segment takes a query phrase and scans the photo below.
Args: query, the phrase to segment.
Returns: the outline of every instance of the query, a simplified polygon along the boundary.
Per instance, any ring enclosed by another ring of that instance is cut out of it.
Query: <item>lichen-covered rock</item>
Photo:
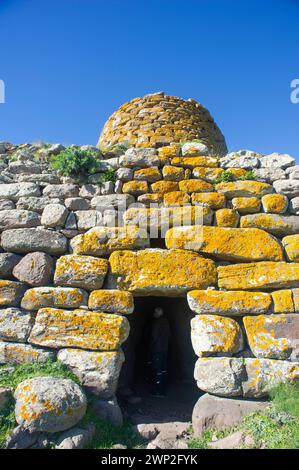
[[[82,254],[100,256],[109,254],[115,250],[141,249],[149,246],[149,240],[147,232],[135,226],[131,225],[127,227],[96,227],[81,235],[74,237],[70,243],[75,254]]]
[[[207,192],[205,193],[196,193],[192,194],[192,204],[197,205],[197,204],[202,205],[206,205],[210,207],[212,209],[219,209],[224,208],[226,204],[226,200],[225,196],[219,193],[215,192]]]
[[[159,168],[154,166],[153,167],[140,169],[134,171],[134,178],[135,180],[139,180],[146,181],[152,183],[162,179],[162,175]]]
[[[191,250],[206,254],[211,255],[217,259],[237,261],[241,261],[284,260],[283,251],[277,240],[266,232],[258,229],[247,229],[199,226],[187,227],[174,227],[167,231],[165,238],[166,248],[171,249],[175,248]]]
[[[167,165],[165,165],[162,170],[163,175],[163,179],[167,181],[179,181],[185,178],[185,172],[184,168],[175,166]]]
[[[20,281],[35,287],[45,285],[53,283],[52,282],[54,271],[54,261],[52,257],[45,253],[41,252],[33,252],[35,253],[30,253],[23,257],[19,263],[14,267],[13,272],[14,277]]]
[[[216,191],[222,194],[224,194],[227,199],[232,199],[238,197],[256,197],[260,198],[266,194],[274,192],[272,186],[266,183],[259,182],[255,181],[237,181],[233,182],[226,182],[220,183],[216,185]]]
[[[299,233],[299,217],[295,216],[284,216],[276,214],[271,214],[254,214],[243,216],[241,218],[240,226],[243,228],[259,228],[277,236],[284,236]]]
[[[69,379],[50,377],[37,377],[23,381],[18,385],[14,395],[16,400],[15,413],[17,423],[32,432],[36,431],[53,433],[69,429],[80,421],[86,412],[87,404],[86,396],[78,385],[73,381]]]
[[[35,227],[39,226],[41,222],[39,214],[35,212],[24,210],[12,209],[7,210],[0,210],[0,230],[4,230],[20,228],[26,228]]]
[[[206,181],[209,183],[215,183],[219,177],[220,177],[224,170],[221,168],[215,168],[201,167],[197,167],[193,169],[192,174],[194,178],[198,178],[202,180]]]
[[[273,184],[274,188],[277,193],[281,193],[290,198],[294,198],[299,196],[299,180],[291,179],[285,179],[281,180],[278,180],[273,182]]]
[[[232,199],[232,207],[236,210],[242,215],[246,214],[257,213],[260,211],[261,203],[260,199],[256,197],[238,197]]]
[[[244,150],[242,155],[240,152],[232,152],[227,155],[220,160],[220,166],[223,168],[240,168],[249,169],[255,168],[259,166],[259,161],[258,154],[255,154],[255,152]]]
[[[216,315],[196,315],[191,321],[191,339],[193,348],[197,356],[202,357],[214,355],[224,355],[237,353],[243,349],[243,335],[240,326],[235,320]]]
[[[130,168],[146,168],[155,166],[159,166],[160,162],[159,158],[155,149],[145,148],[146,149],[130,148],[125,153],[125,154],[120,157],[119,163],[121,167]]]
[[[12,276],[12,272],[15,266],[20,262],[21,258],[22,257],[13,253],[0,253],[0,276],[2,279],[9,278]]]
[[[219,291],[212,289],[205,290],[195,290],[188,293],[187,296],[188,303],[191,310],[198,314],[212,314],[230,316],[236,316],[252,314],[253,315],[269,312],[272,302],[271,295],[267,293],[257,292],[233,291]]]
[[[82,385],[88,389],[92,393],[101,398],[110,398],[115,394],[117,386],[119,374],[124,360],[124,355],[122,351],[100,352],[85,351],[78,349],[63,349],[58,352],[58,360],[68,366],[71,370],[79,379]]]
[[[179,190],[182,191],[189,193],[206,192],[212,192],[214,189],[213,185],[203,180],[197,179],[187,179],[179,182]]]
[[[24,229],[13,229],[4,231],[1,236],[1,244],[4,250],[19,253],[28,253],[38,251],[42,251],[52,255],[61,255],[67,251],[67,240],[65,236],[58,232],[37,228],[26,228]]]
[[[182,147],[182,155],[185,156],[194,156],[209,155],[209,149],[205,144],[198,142],[192,142],[188,143],[187,141]]]
[[[273,302],[273,312],[276,313],[294,313],[295,309],[293,297],[293,291],[290,289],[282,289],[284,290],[280,290],[272,292],[271,295]]]
[[[45,226],[54,228],[58,226],[64,226],[66,220],[68,215],[68,210],[64,205],[60,204],[48,204],[44,209],[41,219],[41,224]]]
[[[188,204],[190,200],[190,196],[186,192],[182,191],[173,191],[175,192],[166,193],[163,198],[164,206],[168,207],[175,206],[182,206]]]
[[[129,324],[126,317],[98,312],[77,309],[72,311],[68,310],[49,308],[43,308],[38,311],[35,323],[29,338],[29,342],[33,344],[58,349],[56,348],[72,347],[86,349],[108,351],[118,349],[123,342],[127,339],[129,332]]]
[[[23,296],[21,303],[22,308],[29,310],[37,310],[44,307],[63,308],[71,308],[69,309],[78,308],[87,305],[88,295],[84,290],[78,288],[66,287],[37,287],[32,289],[28,289]]]
[[[249,316],[244,317],[243,321],[249,345],[255,356],[259,358],[286,359],[290,359],[293,361],[299,361],[299,345],[298,341],[299,335],[299,316],[295,314],[276,314],[274,315],[261,315],[253,317]]]
[[[286,212],[288,207],[288,199],[285,195],[281,194],[269,194],[262,197],[262,203],[264,211],[264,212],[269,213],[282,214]]]
[[[103,289],[101,290],[96,290],[92,292],[89,297],[89,301],[88,305],[89,309],[94,310],[98,310],[109,313],[127,314],[131,314],[134,309],[134,300],[132,295],[130,292],[112,289],[110,290]]]
[[[125,194],[130,194],[134,196],[137,196],[148,192],[148,185],[147,181],[133,180],[134,181],[129,181],[124,183],[122,187],[122,192]]]
[[[0,184],[0,198],[9,199],[13,201],[17,201],[21,197],[40,196],[40,192],[39,188],[36,184],[32,183],[14,183],[10,184]]]
[[[262,262],[258,263],[250,263],[238,264],[227,266],[220,266],[217,268],[218,272],[218,286],[221,288],[231,290],[238,290],[242,289],[246,290],[261,289],[277,289],[284,288],[299,287],[299,265],[295,263],[276,262]]]
[[[147,249],[139,252],[123,251],[116,251],[111,255],[109,259],[111,270],[109,274],[108,281],[109,286],[130,291],[135,295],[174,296],[180,296],[192,289],[205,288],[216,284],[216,280],[215,265],[213,261],[205,259],[196,253],[188,251],[180,250]]]
[[[0,280],[0,306],[18,306],[23,295],[26,289],[25,285],[19,282],[4,280]]]
[[[46,362],[54,359],[54,352],[38,347],[33,346],[28,344],[8,342],[0,342],[0,364],[23,364],[31,362]]]
[[[284,237],[282,241],[288,260],[292,262],[296,262],[299,263],[299,234],[295,234],[297,235],[292,235]]]
[[[5,309],[0,309],[0,340],[9,341],[22,342],[26,342],[31,331],[34,321],[33,315],[31,313],[18,308],[7,308]]]
[[[162,180],[151,184],[151,189],[153,193],[158,193],[163,195],[169,192],[178,191],[179,189],[179,183],[174,181],[170,181]]]
[[[172,158],[171,163],[172,165],[181,167],[189,169],[193,169],[197,167],[218,167],[218,159],[214,157],[202,156],[196,156],[190,157],[192,156],[188,157],[176,157]]]
[[[299,197],[292,198],[289,204],[289,208],[290,212],[294,214],[299,215]]]
[[[258,168],[254,170],[255,179],[258,181],[269,183],[273,183],[274,181],[279,180],[286,179],[286,176],[285,171],[279,168]]]
[[[108,270],[108,261],[104,259],[89,256],[71,255],[66,255],[59,258],[57,262],[54,278],[54,282],[56,285],[76,287],[81,287],[88,290],[100,289],[102,286]]]
[[[219,227],[237,227],[239,223],[240,217],[237,211],[233,209],[228,208],[224,208],[216,211],[215,216],[216,225]]]

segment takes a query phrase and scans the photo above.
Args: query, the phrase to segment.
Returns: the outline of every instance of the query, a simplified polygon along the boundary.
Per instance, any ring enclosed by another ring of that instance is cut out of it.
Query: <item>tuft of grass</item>
[[[203,432],[200,436],[195,438],[195,437],[191,438],[188,442],[188,448],[193,449],[207,449],[209,448],[209,444],[215,439],[216,440],[224,438],[231,434],[231,433],[235,431],[235,428],[226,428],[228,429],[219,430],[213,429],[209,429]]]
[[[240,178],[240,180],[256,180],[256,178],[254,170],[250,170],[246,172],[243,177]]]
[[[111,182],[115,183],[117,179],[116,172],[113,168],[110,168],[104,172],[101,179],[102,182]]]
[[[72,147],[68,147],[60,153],[56,155],[51,158],[50,163],[53,168],[64,176],[84,176],[96,172],[98,165],[98,157],[96,153],[91,150],[83,150],[79,148]]]
[[[223,182],[231,182],[235,180],[235,176],[228,170],[226,170],[221,173],[221,174],[215,181],[216,184]]]
[[[292,383],[281,383],[272,388],[269,392],[270,398],[276,410],[284,412],[295,417],[299,417],[299,381]]]

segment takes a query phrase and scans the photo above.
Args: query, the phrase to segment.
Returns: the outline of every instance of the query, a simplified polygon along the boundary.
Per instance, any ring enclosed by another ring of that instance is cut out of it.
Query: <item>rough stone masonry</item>
[[[128,315],[133,312],[135,296],[186,297],[194,315],[189,329],[197,359],[194,376],[200,390],[221,397],[245,397],[249,399],[265,397],[270,386],[276,381],[295,381],[299,375],[299,169],[291,155],[275,153],[266,156],[246,149],[227,154],[224,138],[207,112],[194,102],[186,102],[160,93],[135,100],[121,108],[107,123],[100,139],[101,146],[129,140],[131,148],[121,151],[111,149],[102,155],[102,172],[112,167],[116,172],[117,182],[100,183],[101,172],[90,175],[84,185],[71,177],[63,177],[50,168],[47,158],[63,150],[62,145],[0,143],[0,227],[1,233],[0,268],[0,364],[7,364],[54,359],[64,362],[78,377],[84,388],[108,403],[114,402],[119,375],[124,359],[121,347],[129,335]],[[153,230],[165,237],[165,248],[151,248]],[[135,117],[133,126],[126,118],[126,112]]]

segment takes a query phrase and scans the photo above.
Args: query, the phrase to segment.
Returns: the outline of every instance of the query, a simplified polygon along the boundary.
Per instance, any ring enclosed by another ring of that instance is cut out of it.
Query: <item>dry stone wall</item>
[[[299,377],[299,184],[298,167],[291,156],[280,154],[263,155],[248,151],[241,151],[218,157],[205,144],[191,142],[183,145],[173,144],[157,148],[130,148],[122,155],[103,161],[103,171],[110,166],[116,170],[117,182],[100,183],[100,173],[91,175],[84,184],[70,178],[61,177],[50,168],[45,158],[60,151],[62,146],[1,144],[0,209],[1,246],[0,265],[0,363],[6,364],[55,359],[62,361],[77,375],[84,386],[103,400],[112,400],[116,391],[119,373],[124,360],[121,346],[129,335],[128,315],[134,310],[134,296],[153,296],[186,297],[190,308],[194,313],[190,328],[192,343],[198,357],[194,373],[199,389],[223,397],[264,397],[274,381],[293,381]],[[164,248],[156,248],[156,235],[166,242]]]

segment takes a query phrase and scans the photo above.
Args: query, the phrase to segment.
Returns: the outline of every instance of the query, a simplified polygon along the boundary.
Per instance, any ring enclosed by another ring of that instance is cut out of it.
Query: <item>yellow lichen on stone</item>
[[[194,252],[179,250],[147,249],[139,252],[125,251],[117,251],[112,254],[109,259],[111,269],[108,280],[108,285],[114,286],[120,289],[130,291],[135,295],[146,296],[150,295],[155,296],[167,296],[171,297],[180,296],[191,290],[215,285],[216,281],[216,270],[214,262],[204,258]]]
[[[226,200],[225,196],[219,193],[215,192],[208,192],[204,193],[193,193],[192,196],[192,204],[197,205],[197,204],[202,205],[207,205],[212,209],[219,209],[224,208],[226,204]]]
[[[198,156],[196,157],[176,157],[171,160],[171,165],[182,167],[187,169],[191,169],[191,170],[197,167],[218,167],[218,159],[214,157],[202,156]]]
[[[134,175],[134,179],[138,180],[142,180],[153,183],[162,179],[162,175],[158,167],[152,167],[151,168],[147,168],[136,170],[135,169]]]
[[[185,177],[185,172],[184,168],[169,165],[165,165],[162,170],[164,180],[169,181],[179,181],[184,179]]]
[[[284,247],[287,257],[289,261],[299,263],[299,234],[295,234],[297,235],[293,235],[287,236],[282,239],[282,243]]]
[[[281,194],[269,194],[262,197],[262,202],[263,208],[266,213],[271,213],[280,214],[285,213],[288,207],[288,199],[285,195]]]
[[[139,202],[148,206],[152,204],[159,204],[163,203],[163,194],[155,193],[146,193],[146,194],[139,195],[137,199],[138,201]]]
[[[216,211],[215,216],[215,218],[217,226],[222,227],[237,227],[240,219],[238,212],[236,210],[227,208],[223,208]]]
[[[210,255],[218,259],[238,261],[256,261],[271,260],[278,261],[283,260],[283,251],[278,241],[266,232],[258,229],[247,229],[199,226],[194,226],[185,227],[174,227],[167,231],[165,238],[166,247],[170,249],[178,248],[179,249],[186,249],[200,252],[204,254]]]
[[[106,275],[108,270],[108,260],[89,256],[75,255],[68,255],[62,256],[57,260],[55,273],[54,276],[54,283],[57,285],[77,287],[82,287],[91,290],[102,287]]]
[[[274,313],[292,313],[295,311],[294,306],[292,290],[288,289],[284,289],[286,290],[281,290],[273,292],[271,294],[273,301],[273,305],[274,303],[273,309]]]
[[[256,213],[260,211],[261,203],[260,199],[259,199],[255,197],[238,197],[233,199],[232,200],[232,205],[233,209],[237,210],[240,214],[245,214]]]
[[[226,266],[220,266],[217,268],[218,274],[218,286],[221,288],[231,290],[238,290],[242,289],[246,290],[259,289],[278,289],[295,287],[299,287],[299,264],[282,262],[273,262],[250,263],[238,264]]]
[[[77,308],[83,305],[87,305],[87,294],[83,289],[68,287],[38,287],[36,288],[28,289],[25,293],[21,302],[21,307],[28,310],[37,310],[43,307],[54,307]]]
[[[260,198],[266,194],[273,192],[273,188],[270,184],[254,181],[237,181],[233,182],[223,182],[216,185],[216,191],[221,193],[225,195],[227,199],[232,199],[238,197],[256,197]]]
[[[122,192],[125,194],[130,194],[136,196],[143,194],[148,192],[148,185],[147,181],[139,181],[135,180],[133,181],[129,181],[124,183],[122,187]]]
[[[104,350],[106,351],[118,349],[123,342],[127,339],[129,332],[129,324],[126,318],[120,315],[116,315],[78,309],[74,311],[50,308],[41,308],[37,314],[35,324],[32,330],[28,341],[32,344],[54,348],[71,347],[76,347],[84,349],[99,350]]]
[[[91,292],[88,305],[90,309],[95,310],[100,310],[109,313],[114,313],[129,314],[133,312],[134,308],[134,302],[132,294],[130,292],[118,290],[110,289],[112,290],[106,290],[102,289]]]
[[[176,144],[171,144],[173,145],[164,146],[158,149],[158,153],[159,157],[174,157],[180,155],[180,151],[181,149],[180,145]]]
[[[190,197],[187,192],[179,191],[173,191],[175,192],[166,193],[164,196],[164,206],[168,207],[175,206],[181,206],[189,203],[190,201]]]
[[[179,187],[180,191],[184,191],[189,193],[204,192],[210,192],[214,190],[213,185],[205,181],[197,179],[190,179],[188,180],[183,180],[179,182]]]
[[[162,180],[155,183],[151,184],[151,188],[153,193],[166,194],[166,193],[179,190],[179,186],[178,182],[172,181],[168,181]]]
[[[224,170],[225,169],[219,168],[215,168],[201,167],[198,167],[194,168],[192,173],[194,178],[198,178],[206,181],[210,183],[214,183],[220,177]]]

